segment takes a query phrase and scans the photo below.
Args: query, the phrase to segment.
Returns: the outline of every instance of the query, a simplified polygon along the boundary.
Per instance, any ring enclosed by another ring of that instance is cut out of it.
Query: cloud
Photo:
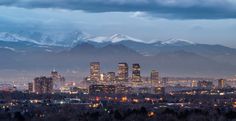
[[[135,12],[137,11],[144,12],[152,16],[159,17],[174,19],[219,19],[236,18],[236,4],[235,0],[1,0],[0,5],[8,6],[12,6],[28,8],[56,8],[74,10],[83,10],[89,12]]]

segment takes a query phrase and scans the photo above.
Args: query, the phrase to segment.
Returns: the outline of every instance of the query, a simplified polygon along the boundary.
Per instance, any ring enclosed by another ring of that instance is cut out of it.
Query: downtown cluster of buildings
[[[138,94],[142,93],[155,94],[168,94],[177,92],[192,94],[199,90],[205,93],[207,89],[207,94],[215,94],[219,92],[218,89],[224,89],[234,87],[235,84],[230,84],[228,80],[222,79],[193,78],[187,77],[180,78],[170,77],[165,77],[161,78],[157,70],[152,70],[149,76],[142,76],[141,71],[141,67],[139,63],[135,63],[130,66],[124,62],[118,63],[117,67],[117,71],[113,72],[105,72],[105,73],[101,71],[101,66],[100,62],[91,62],[89,66],[90,73],[80,83],[84,83],[86,86],[82,86],[73,82],[65,82],[65,78],[56,71],[52,71],[49,77],[44,76],[40,77],[36,77],[33,82],[28,84],[28,91],[39,94],[48,93],[67,93],[74,94],[78,93],[89,94]]]
[[[128,64],[124,62],[118,64],[117,71],[113,72],[101,73],[101,66],[99,62],[90,62],[90,75],[85,78],[85,81],[89,83],[88,92],[91,94],[136,94],[140,93],[159,94],[168,94],[177,92],[182,92],[187,94],[191,94],[196,93],[196,89],[201,94],[213,94],[236,93],[229,89],[233,87],[234,84],[229,84],[227,80],[223,79],[218,79],[196,78],[175,78],[165,77],[161,78],[158,71],[152,70],[149,76],[147,77],[142,76],[141,72],[141,68],[140,64],[136,63],[129,68]],[[131,75],[128,73],[131,72]]]
[[[141,67],[139,63],[132,64],[131,71],[131,76],[129,76],[129,67],[127,63],[118,63],[117,72],[112,72],[102,73],[101,70],[101,66],[99,62],[91,62],[90,65],[90,75],[84,80],[92,82],[94,84],[131,84],[134,86],[143,86],[143,82],[146,81],[148,81],[147,78],[142,77],[141,72]],[[159,72],[155,70],[152,70],[150,77],[150,83],[154,84],[158,84],[160,79],[159,76]]]
[[[34,82],[28,83],[28,88],[29,92],[33,92],[39,94],[47,93],[60,92],[62,86],[64,86],[65,82],[65,78],[58,73],[58,72],[54,70],[50,73],[52,74],[48,77],[45,76],[37,77],[32,81]]]
[[[101,72],[101,66],[99,62],[91,62],[90,65],[90,75],[85,78],[85,81],[89,83],[89,93],[94,94],[104,94],[102,93],[108,94],[112,94],[119,93],[117,94],[123,93],[127,94],[128,93],[160,93],[162,90],[163,85],[162,84],[160,79],[159,72],[155,70],[152,70],[149,77],[143,77],[141,73],[141,68],[140,64],[136,63],[132,64],[130,68],[128,64],[124,62],[118,63],[117,70],[116,72],[109,72],[105,73]],[[130,74],[131,71],[131,76]]]
[[[63,92],[66,93],[75,93],[79,91],[84,93],[97,94],[108,94],[123,93],[127,94],[132,92],[135,93],[155,93],[156,88],[161,89],[160,87],[162,87],[159,75],[159,72],[155,70],[151,70],[150,77],[142,77],[141,72],[141,67],[139,63],[132,64],[132,66],[130,70],[128,64],[124,62],[120,63],[118,63],[117,72],[111,72],[103,73],[101,70],[101,66],[99,62],[91,62],[90,65],[90,74],[84,80],[84,81],[88,86],[82,89],[78,87],[75,83],[65,83],[65,78],[59,74],[59,73],[54,70],[49,77],[44,76],[40,77],[36,77],[33,81],[33,82],[28,84],[28,88],[29,92],[38,93],[38,94],[49,93]],[[131,75],[130,77],[129,73],[131,69]]]

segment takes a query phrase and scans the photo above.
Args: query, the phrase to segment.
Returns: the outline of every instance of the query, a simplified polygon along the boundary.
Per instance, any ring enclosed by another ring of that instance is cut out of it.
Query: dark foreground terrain
[[[236,121],[235,95],[222,96],[198,95],[193,96],[183,95],[150,95],[146,94],[140,95],[81,95],[76,94],[72,95],[66,94],[56,94],[42,95],[32,94],[17,92],[12,93],[0,92],[0,120],[3,121]]]

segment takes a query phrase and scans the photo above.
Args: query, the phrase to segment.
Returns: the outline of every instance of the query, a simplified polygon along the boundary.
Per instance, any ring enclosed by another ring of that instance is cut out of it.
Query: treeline
[[[161,109],[154,111],[147,110],[145,107],[143,107],[136,109],[130,109],[130,108],[126,110],[118,109],[109,109],[103,108],[87,110],[86,111],[75,106],[63,106],[65,107],[57,108],[49,108],[43,111],[38,110],[38,111],[31,112],[25,113],[27,112],[15,112],[11,114],[6,111],[5,113],[1,112],[0,116],[0,120],[9,121],[236,121],[236,111],[232,110],[223,110],[218,108],[214,109],[205,110],[195,109],[168,109],[170,108]]]

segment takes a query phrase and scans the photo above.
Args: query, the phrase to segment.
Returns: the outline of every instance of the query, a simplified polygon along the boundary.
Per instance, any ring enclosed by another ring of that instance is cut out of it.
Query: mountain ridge
[[[120,40],[115,42],[106,41],[102,42],[98,42],[86,40],[80,41],[70,47],[61,47],[49,45],[40,45],[32,42],[20,41],[0,41],[0,57],[4,59],[0,59],[0,69],[10,69],[43,70],[47,68],[59,67],[65,70],[77,68],[81,69],[82,72],[88,68],[88,62],[97,61],[103,63],[103,69],[108,70],[115,70],[114,65],[120,62],[126,62],[130,64],[139,62],[142,67],[143,73],[147,74],[151,70],[157,68],[163,73],[167,75],[200,76],[213,76],[234,75],[236,71],[236,49],[231,48],[219,45],[213,45],[194,43],[180,39],[172,39],[168,42],[164,43],[160,42],[150,43],[144,43],[139,41],[127,40]],[[122,38],[126,38],[125,37],[118,35]],[[77,35],[81,33],[73,33]]]
[[[115,34],[108,36],[94,36],[83,32],[75,31],[76,32],[72,32],[64,33],[64,35],[61,33],[57,33],[54,35],[55,33],[50,35],[51,34],[45,34],[38,32],[32,32],[27,34],[27,33],[22,32],[16,33],[4,32],[0,32],[0,41],[9,41],[14,42],[23,41],[30,42],[41,45],[61,46],[68,47],[72,47],[76,45],[81,42],[87,42],[92,41],[90,42],[104,43],[108,42],[113,43],[117,43],[123,41],[130,40],[136,42],[138,42],[147,44],[148,43],[152,44],[160,42],[160,43],[165,44],[177,43],[179,42],[192,43],[193,45],[193,42],[187,40],[181,39],[177,39],[173,38],[163,41],[156,41],[148,42],[144,40],[138,39],[134,37],[131,37],[127,35],[121,34]],[[70,41],[70,43],[66,44],[63,42],[67,42],[65,41]],[[55,38],[56,34],[57,36],[61,36],[62,37]]]

